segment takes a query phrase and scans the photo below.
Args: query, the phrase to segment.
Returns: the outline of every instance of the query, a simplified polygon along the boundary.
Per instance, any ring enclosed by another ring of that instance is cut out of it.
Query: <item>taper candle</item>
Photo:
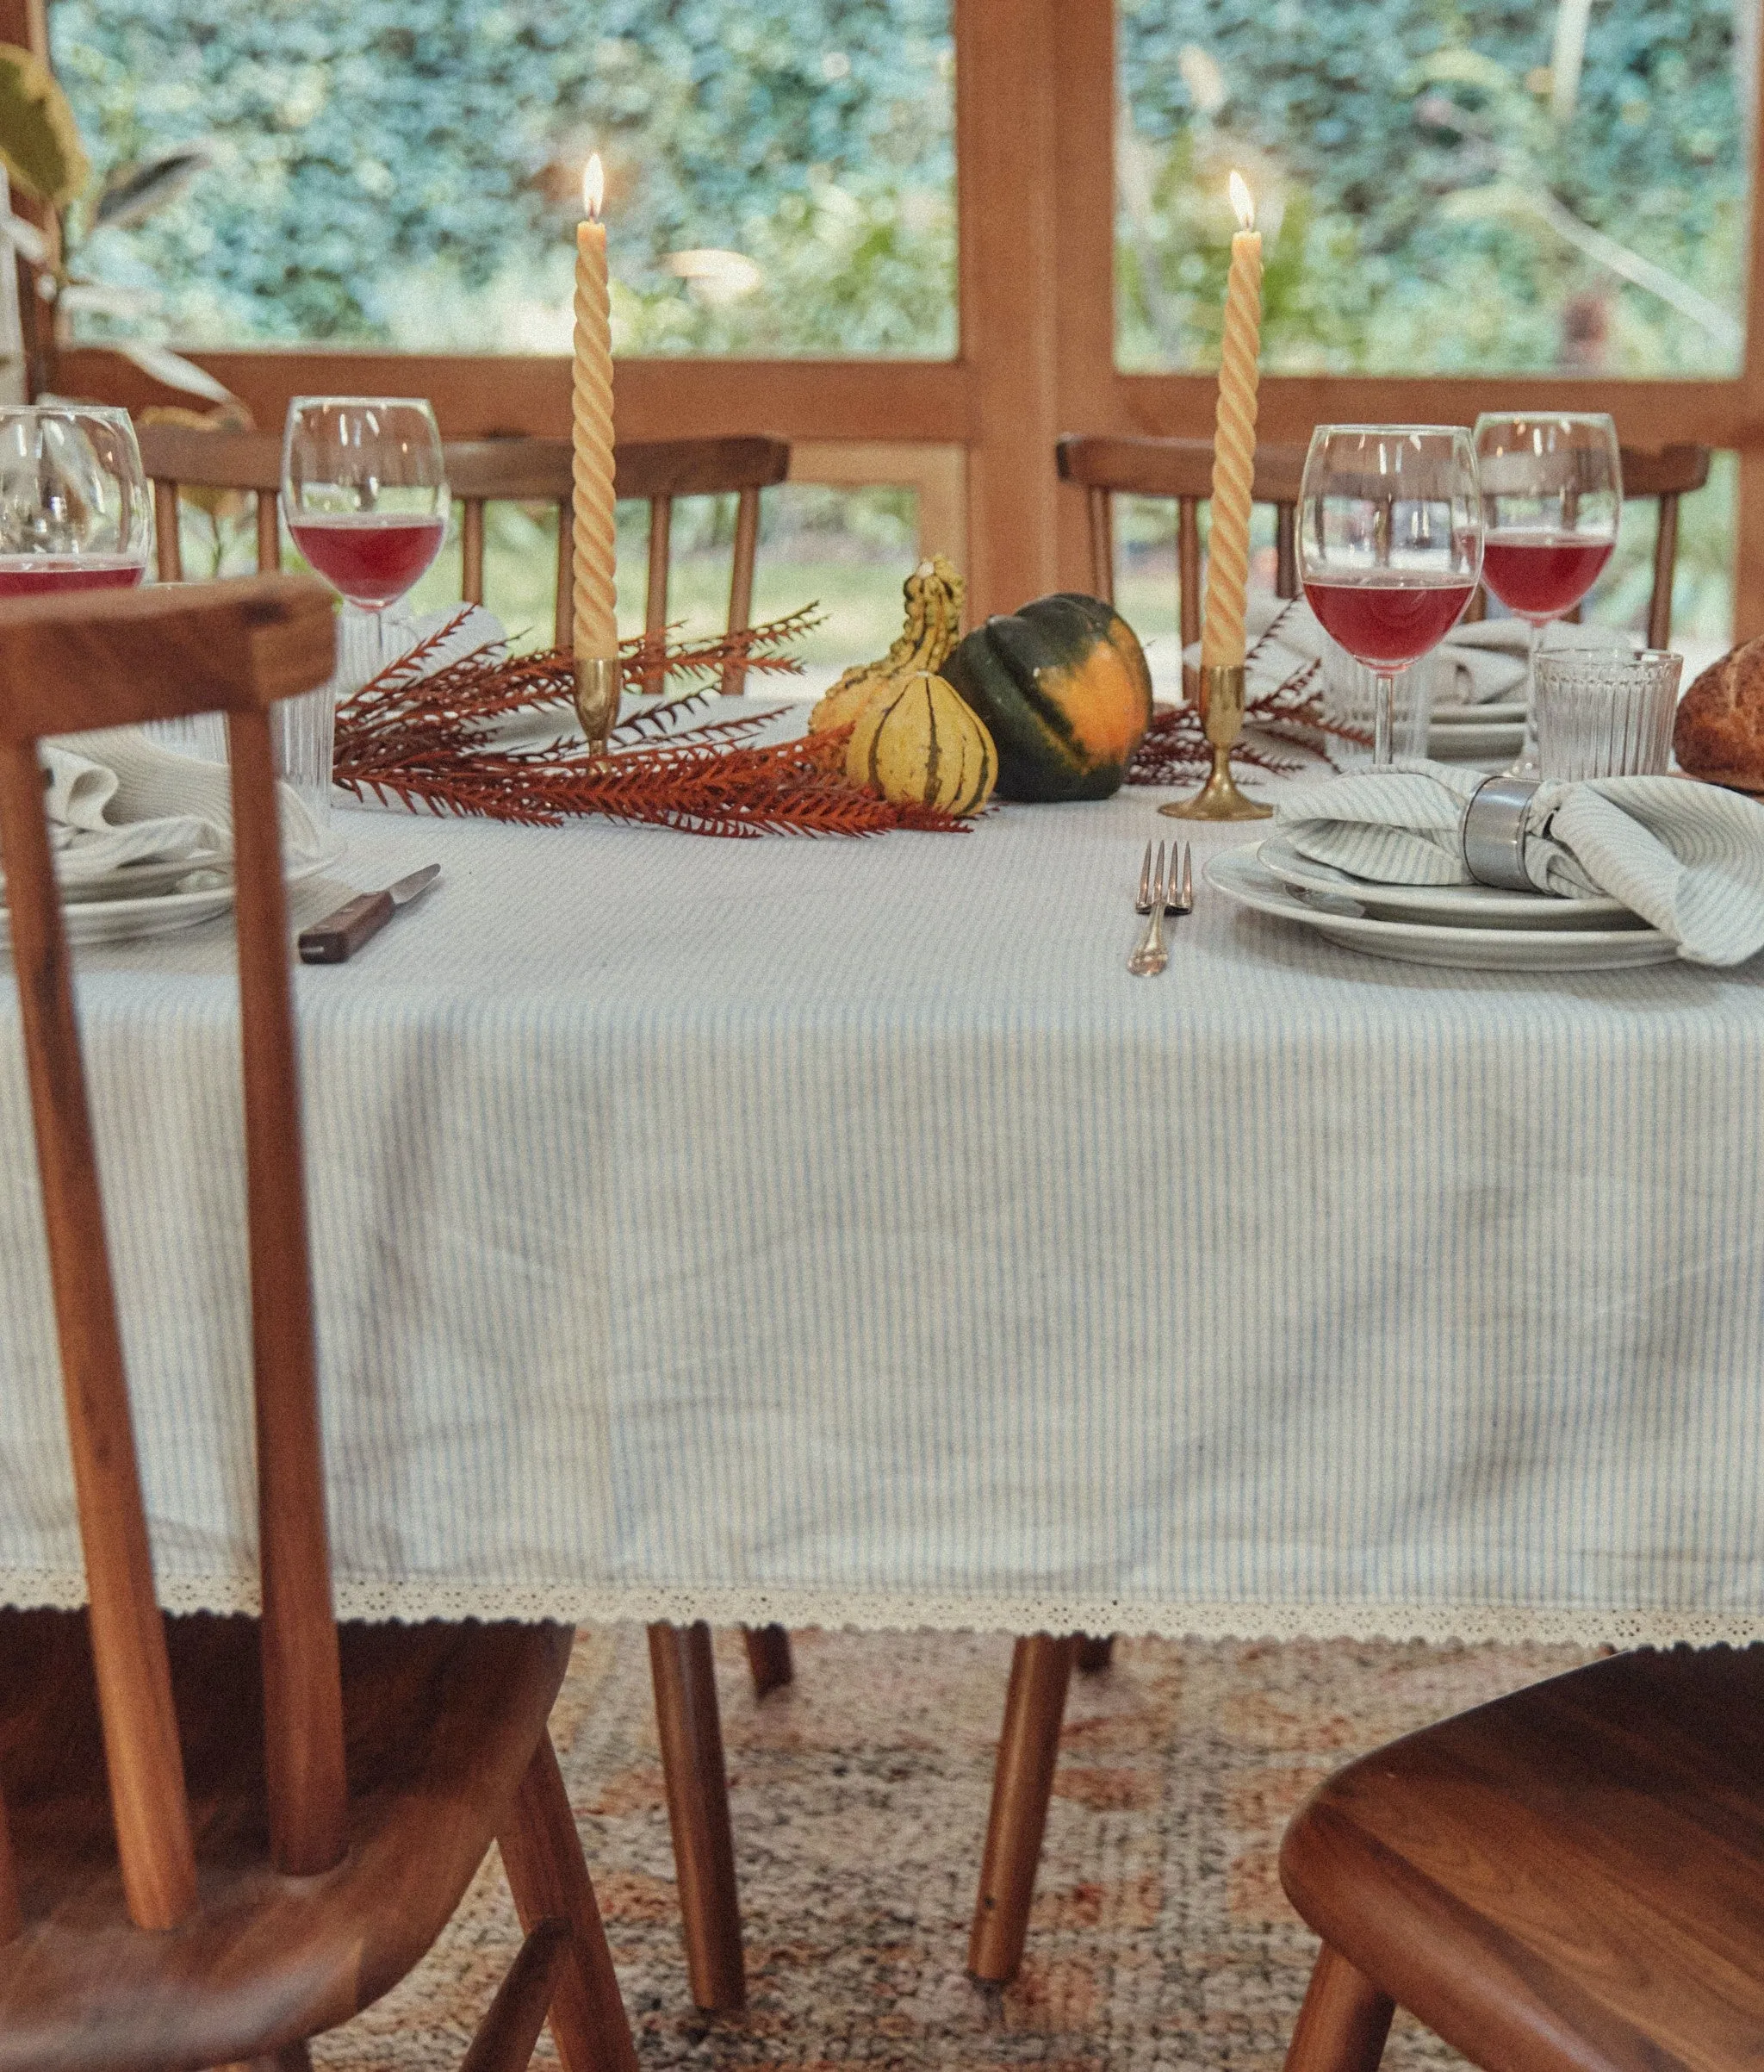
[[[573,470],[572,617],[575,656],[583,660],[617,658],[612,370],[606,228],[601,218],[605,174],[596,153],[589,159],[583,182],[584,219],[577,227],[572,400]]]
[[[1240,665],[1245,658],[1245,611],[1255,448],[1263,240],[1254,224],[1254,202],[1240,174],[1232,171],[1229,188],[1240,227],[1233,240],[1225,309],[1223,347],[1216,409],[1208,557],[1202,643],[1202,668]]]

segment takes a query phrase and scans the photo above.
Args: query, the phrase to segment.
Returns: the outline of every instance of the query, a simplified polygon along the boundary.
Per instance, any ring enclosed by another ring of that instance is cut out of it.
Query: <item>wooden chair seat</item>
[[[1730,2070],[1764,2060],[1764,1647],[1634,1653],[1606,1660],[1474,1710],[1382,1749],[1325,1782],[1291,1823],[1280,1864],[1288,1895],[1326,1944],[1288,2063],[1308,2072],[1376,2065],[1394,2000],[1479,2065],[1507,2072],[1657,2072],[1662,2067]]]
[[[258,1623],[250,1618],[185,1617],[167,1621],[172,1683],[183,1738],[197,1864],[199,1907],[173,1930],[146,1932],[131,1922],[121,1885],[85,1613],[0,1613],[0,1756],[25,1926],[0,1951],[0,2072],[95,2072],[232,2064],[347,2020],[409,1972],[449,1920],[488,1849],[538,1743],[568,1659],[571,1633],[561,1626],[342,1626],[339,1630],[349,1798],[347,1853],[333,1870],[312,1877],[282,1877],[269,1861]]]

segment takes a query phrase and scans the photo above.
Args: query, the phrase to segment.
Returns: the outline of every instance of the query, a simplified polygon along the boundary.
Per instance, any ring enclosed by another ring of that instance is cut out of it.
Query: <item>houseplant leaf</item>
[[[27,263],[40,267],[47,264],[49,258],[49,243],[40,229],[23,218],[9,213],[0,213],[0,234]]]
[[[231,391],[200,366],[164,345],[137,341],[107,341],[107,349],[116,352],[165,386],[222,403],[236,401]]]
[[[204,146],[186,146],[139,164],[116,168],[106,177],[96,201],[93,220],[95,227],[123,227],[137,224],[183,192],[193,178],[210,163],[209,152]]]
[[[0,155],[15,188],[57,211],[64,208],[84,189],[90,170],[71,106],[47,65],[28,51],[13,45],[0,45]]]

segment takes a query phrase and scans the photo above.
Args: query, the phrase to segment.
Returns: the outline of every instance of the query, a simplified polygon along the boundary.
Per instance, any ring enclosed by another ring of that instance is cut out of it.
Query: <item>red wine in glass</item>
[[[1407,582],[1380,569],[1363,576],[1306,580],[1306,597],[1324,630],[1356,659],[1377,670],[1405,667],[1432,650],[1457,622],[1473,594],[1474,583],[1462,581]]]
[[[1590,589],[1614,551],[1614,539],[1574,534],[1490,532],[1485,536],[1483,576],[1488,589],[1516,616],[1539,625],[1571,612]]]
[[[350,601],[369,608],[391,604],[405,594],[427,569],[442,547],[446,520],[440,516],[364,513],[316,518],[304,516],[290,520],[289,529],[296,546],[312,567]]]
[[[130,557],[102,556],[28,555],[0,555],[0,598],[25,596],[134,586],[141,582],[146,564]]]

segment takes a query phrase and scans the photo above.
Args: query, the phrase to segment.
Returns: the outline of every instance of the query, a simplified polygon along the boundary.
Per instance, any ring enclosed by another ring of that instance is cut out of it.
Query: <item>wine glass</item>
[[[109,408],[47,404],[0,408],[0,597],[137,585],[143,578],[152,544],[152,501],[132,424],[126,410]]]
[[[339,592],[345,603],[345,636],[353,625],[370,634],[370,678],[402,650],[394,624],[409,625],[401,601],[436,558],[444,538],[450,502],[439,434],[430,403],[421,399],[302,395],[289,403],[284,437],[282,503],[290,535],[310,566]]]
[[[1307,598],[1326,632],[1376,675],[1374,764],[1391,762],[1395,675],[1435,647],[1459,618],[1475,592],[1481,564],[1482,530],[1475,453],[1469,432],[1459,427],[1429,426],[1322,426],[1312,436],[1301,484],[1297,544],[1299,567]]]
[[[1614,551],[1622,500],[1619,448],[1613,420],[1607,414],[1483,414],[1477,420],[1475,433],[1485,534],[1482,576],[1486,587],[1529,629],[1525,734],[1523,751],[1509,775],[1536,776],[1539,772],[1536,711],[1537,658],[1543,625],[1573,611],[1588,592]]]

